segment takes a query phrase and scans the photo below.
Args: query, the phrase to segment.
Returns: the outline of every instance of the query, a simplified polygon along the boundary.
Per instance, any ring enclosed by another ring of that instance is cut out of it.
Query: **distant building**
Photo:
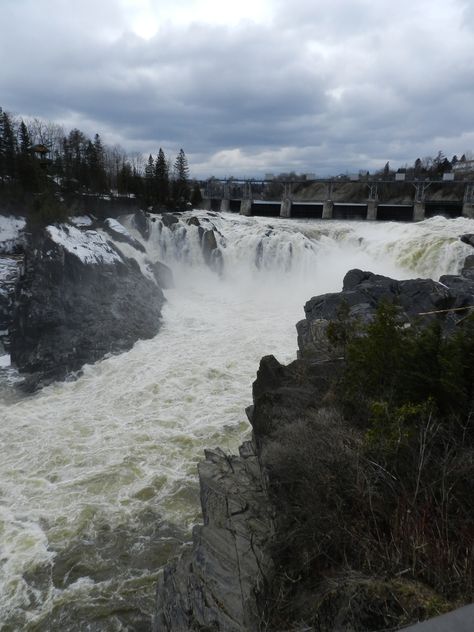
[[[314,173],[306,173],[304,175],[307,181],[308,180],[315,180],[316,178],[316,174]]]
[[[461,160],[453,164],[452,168],[454,172],[461,173],[474,171],[474,160]]]
[[[273,173],[266,173],[265,176],[265,180],[273,180],[275,176],[274,175]]]

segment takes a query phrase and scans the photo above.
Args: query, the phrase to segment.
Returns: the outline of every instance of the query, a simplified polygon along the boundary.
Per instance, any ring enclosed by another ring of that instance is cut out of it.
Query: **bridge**
[[[441,179],[425,179],[405,180],[401,174],[395,174],[395,179],[337,178],[298,181],[267,179],[210,179],[203,183],[203,206],[208,210],[239,213],[246,216],[291,217],[321,219],[365,219],[370,220],[417,221],[440,214],[450,217],[463,216],[474,219],[474,180],[455,180],[451,173]],[[311,186],[317,189],[318,195],[308,199],[304,192]]]

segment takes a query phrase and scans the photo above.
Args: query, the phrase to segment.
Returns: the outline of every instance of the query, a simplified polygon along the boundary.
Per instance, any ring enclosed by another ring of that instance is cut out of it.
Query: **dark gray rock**
[[[22,273],[24,257],[21,255],[0,255],[0,356],[4,351],[8,351],[10,339],[9,336],[13,320],[14,303],[14,299],[16,287]]]
[[[460,239],[462,242],[474,247],[474,234],[464,234],[460,236]]]
[[[201,225],[199,220],[195,215],[187,220],[187,224],[189,225],[193,225],[197,227],[198,227]]]
[[[173,274],[171,269],[165,264],[159,261],[152,263],[147,263],[153,272],[159,286],[163,289],[169,289],[175,287]]]
[[[206,460],[199,464],[199,475],[204,526],[194,528],[192,546],[179,560],[167,565],[159,581],[157,591],[157,606],[153,629],[156,632],[196,632],[206,630],[215,630],[221,632],[257,632],[259,628],[259,608],[256,596],[262,588],[271,565],[269,557],[265,555],[264,548],[271,534],[270,507],[262,474],[254,446],[249,442],[242,446],[239,457],[226,455],[220,450],[206,451]]]
[[[209,267],[219,274],[222,274],[224,266],[224,261],[222,253],[218,246],[215,229],[204,229],[200,226],[198,230],[200,238],[202,251],[205,262]]]
[[[146,213],[142,210],[138,210],[133,214],[132,222],[134,226],[138,231],[142,235],[143,239],[148,240],[150,235],[150,222],[148,217]]]
[[[217,241],[213,230],[204,230],[202,237],[202,250],[205,261],[209,264],[212,259],[212,253],[217,247]]]
[[[87,257],[80,257],[90,241],[103,239],[94,231],[79,232],[83,241],[74,246],[74,239],[67,247],[54,241],[45,229],[31,236],[26,253],[25,270],[17,288],[11,338],[11,359],[20,372],[28,374],[27,387],[33,389],[55,380],[64,378],[87,363],[95,362],[108,354],[128,350],[139,339],[152,337],[159,331],[161,308],[164,301],[163,293],[157,284],[143,276],[135,260],[123,258],[110,242],[105,242],[106,262],[87,262]],[[78,235],[78,229],[66,226],[59,229],[62,235]]]
[[[461,272],[461,276],[471,276],[474,272],[474,255],[470,255],[465,258],[463,268]]]
[[[170,213],[163,213],[161,217],[161,220],[164,226],[168,227],[166,228],[171,228],[173,225],[178,223],[179,219],[174,215]]]
[[[401,322],[413,322],[422,318],[427,323],[435,319],[439,320],[444,328],[450,330],[460,317],[457,312],[449,313],[450,309],[474,303],[471,287],[471,282],[468,277],[442,277],[439,282],[428,279],[416,279],[401,281],[359,270],[350,270],[344,279],[342,292],[323,295],[311,298],[305,305],[306,319],[297,324],[299,352],[301,356],[316,356],[321,360],[335,357],[340,352],[329,344],[326,333],[328,323],[336,318],[343,302],[349,307],[349,316],[363,323],[369,322],[373,317],[377,308],[381,301],[389,302],[399,307],[399,317]]]
[[[122,226],[118,221],[114,219],[109,218],[104,221],[103,227],[106,232],[117,242],[126,243],[130,245],[141,252],[146,252],[146,250],[142,243],[141,243],[130,234]]]
[[[275,357],[270,355],[262,358],[252,390],[253,394],[253,407],[249,412],[255,440],[260,456],[262,447],[282,425],[290,424],[296,419],[302,419],[310,410],[315,411],[322,403],[332,383],[338,378],[342,371],[343,363],[339,359],[315,363],[300,359],[293,362],[286,366],[280,364]]]

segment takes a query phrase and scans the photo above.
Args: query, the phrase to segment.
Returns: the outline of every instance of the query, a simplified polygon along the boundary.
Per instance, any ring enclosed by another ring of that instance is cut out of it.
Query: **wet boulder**
[[[150,224],[149,219],[146,213],[142,210],[139,210],[134,213],[132,220],[133,225],[138,231],[140,233],[144,240],[148,240],[150,235]]]
[[[148,263],[148,265],[152,271],[156,279],[159,286],[164,289],[169,289],[175,287],[173,275],[172,270],[165,264],[159,261],[152,263]]]
[[[145,248],[142,243],[141,243],[131,235],[127,229],[119,222],[113,218],[109,218],[104,221],[103,227],[105,231],[117,242],[126,243],[133,247],[141,252],[146,252]]]
[[[174,227],[172,226],[179,222],[179,219],[174,215],[170,213],[163,213],[161,217],[161,221],[165,227],[170,228]]]
[[[194,217],[189,218],[186,223],[189,225],[193,225],[197,227],[200,227],[201,225],[199,220],[196,216],[192,216]]]
[[[464,234],[460,236],[460,239],[462,242],[474,247],[474,233],[467,233],[469,234]]]

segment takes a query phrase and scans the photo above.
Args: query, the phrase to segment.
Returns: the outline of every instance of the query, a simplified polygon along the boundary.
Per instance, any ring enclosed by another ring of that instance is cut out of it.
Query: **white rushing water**
[[[313,295],[341,289],[343,275],[354,266],[399,278],[418,276],[437,278],[443,273],[457,273],[470,248],[457,239],[460,234],[474,231],[473,220],[434,218],[418,224],[273,220],[226,215],[217,217],[198,212],[199,217],[211,220],[220,233],[225,268],[221,277],[204,266],[195,225],[159,232],[156,222],[147,247],[149,258],[161,259],[173,268],[177,288],[167,291],[161,331],[153,340],[138,342],[131,351],[86,367],[78,381],[53,384],[34,396],[20,399],[7,396],[0,405],[0,630],[133,630],[145,625],[151,612],[154,584],[158,570],[190,537],[191,524],[200,521],[196,467],[205,447],[220,446],[232,452],[250,430],[243,409],[251,403],[251,388],[261,356],[272,353],[283,363],[296,357],[295,323],[304,317],[303,304]]]

